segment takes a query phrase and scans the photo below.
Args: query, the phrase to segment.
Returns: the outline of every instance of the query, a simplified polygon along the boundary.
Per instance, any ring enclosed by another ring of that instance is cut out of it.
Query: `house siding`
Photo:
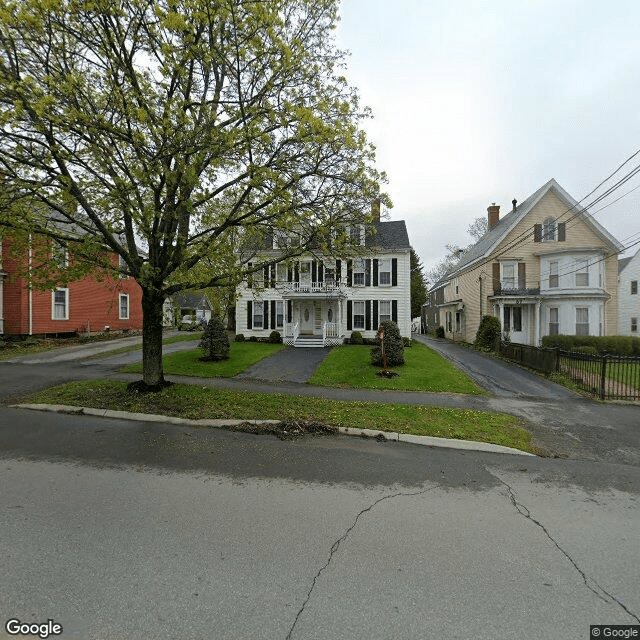
[[[133,278],[121,279],[106,278],[101,282],[90,276],[69,283],[66,287],[68,291],[68,319],[60,320],[52,318],[52,290],[33,290],[31,294],[31,315],[29,311],[29,290],[26,280],[16,276],[19,265],[13,258],[6,258],[4,263],[7,274],[3,289],[4,333],[17,335],[69,333],[74,332],[101,331],[108,327],[112,330],[140,330],[142,326],[142,290]],[[119,319],[119,297],[121,293],[129,295],[129,318]],[[117,256],[112,255],[112,263],[117,266]],[[26,265],[27,257],[22,266]]]
[[[618,283],[619,306],[618,311],[618,331],[619,335],[633,336],[640,336],[640,330],[636,323],[636,331],[632,331],[631,319],[635,318],[640,322],[640,290],[636,289],[637,293],[631,295],[631,282],[634,281],[640,283],[640,251],[638,251],[620,273]]]
[[[534,242],[534,225],[541,225],[550,216],[561,222],[571,217],[570,206],[553,191],[549,189],[540,199],[511,229],[507,230],[491,252],[457,273],[453,271],[444,285],[444,300],[438,304],[440,324],[445,327],[445,335],[451,339],[474,340],[482,315],[504,315],[503,306],[520,306],[522,313],[522,331],[511,331],[510,338],[515,342],[533,344],[548,332],[549,307],[558,307],[563,320],[561,330],[574,334],[576,307],[589,308],[589,332],[594,335],[614,335],[617,331],[617,249],[596,232],[584,219],[578,217],[565,224],[564,240]],[[514,293],[508,295],[494,291],[495,274],[500,274],[500,263],[513,265]],[[575,285],[574,263],[576,259],[589,257],[589,286],[581,289]],[[559,270],[564,279],[559,288],[550,291],[548,287],[549,261],[552,256],[562,265]],[[447,326],[445,313],[449,312],[454,314],[461,311],[461,330],[456,332],[455,319],[451,327]],[[514,292],[522,289],[522,295]]]

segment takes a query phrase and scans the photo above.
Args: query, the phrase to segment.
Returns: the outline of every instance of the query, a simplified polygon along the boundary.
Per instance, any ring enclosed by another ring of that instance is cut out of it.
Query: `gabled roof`
[[[552,192],[567,206],[567,220],[578,214],[583,221],[615,251],[622,251],[624,246],[607,231],[571,196],[552,178],[546,183],[501,219],[474,245],[469,248],[454,267],[446,274],[446,278],[473,266],[478,261],[488,258],[504,238],[542,199],[547,193]]]
[[[410,246],[406,225],[403,219],[398,221],[387,221],[374,223],[376,234],[367,234],[365,241],[365,246],[371,248],[394,249],[408,249]]]
[[[211,309],[211,304],[206,294],[200,293],[181,292],[173,295],[172,297],[174,304],[182,308],[202,309],[209,310]]]
[[[620,258],[618,261],[618,273],[620,274],[623,270],[633,258],[635,256],[631,256],[631,257]]]

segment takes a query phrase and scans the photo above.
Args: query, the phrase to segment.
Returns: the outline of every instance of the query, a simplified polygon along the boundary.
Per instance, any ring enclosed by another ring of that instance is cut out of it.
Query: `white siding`
[[[640,336],[640,331],[631,331],[631,318],[637,318],[640,322],[640,289],[636,289],[639,293],[631,294],[631,284],[633,280],[640,285],[640,251],[638,251],[629,262],[619,275],[618,290],[618,334],[629,336]]]

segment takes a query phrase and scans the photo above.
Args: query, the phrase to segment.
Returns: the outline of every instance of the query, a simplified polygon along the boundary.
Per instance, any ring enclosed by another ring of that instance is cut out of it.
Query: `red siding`
[[[32,296],[32,334],[63,333],[88,330],[92,332],[101,331],[107,326],[112,330],[141,330],[142,324],[141,288],[133,278],[117,279],[107,278],[100,283],[90,276],[68,284],[69,296],[69,311],[67,320],[52,320],[52,292],[34,290]],[[16,270],[15,261],[7,259],[3,263],[3,269],[8,274],[4,284],[4,304],[5,334],[29,334],[29,293],[24,280],[12,278]],[[120,293],[129,294],[129,319],[119,320],[119,297]],[[114,254],[113,261],[116,265],[117,258]]]

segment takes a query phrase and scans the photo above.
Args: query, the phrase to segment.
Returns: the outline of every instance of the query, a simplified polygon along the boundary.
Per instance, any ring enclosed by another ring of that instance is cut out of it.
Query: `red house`
[[[142,326],[141,289],[134,279],[126,276],[114,277],[108,275],[101,280],[88,276],[48,291],[30,288],[24,275],[28,269],[29,257],[17,258],[9,256],[10,239],[5,239],[0,245],[0,334],[28,335],[47,334],[65,334],[77,332],[94,332],[106,330],[140,330]],[[68,266],[69,256],[62,247],[54,248],[47,240],[53,268]],[[118,266],[118,256],[112,253],[111,260],[114,267]]]

